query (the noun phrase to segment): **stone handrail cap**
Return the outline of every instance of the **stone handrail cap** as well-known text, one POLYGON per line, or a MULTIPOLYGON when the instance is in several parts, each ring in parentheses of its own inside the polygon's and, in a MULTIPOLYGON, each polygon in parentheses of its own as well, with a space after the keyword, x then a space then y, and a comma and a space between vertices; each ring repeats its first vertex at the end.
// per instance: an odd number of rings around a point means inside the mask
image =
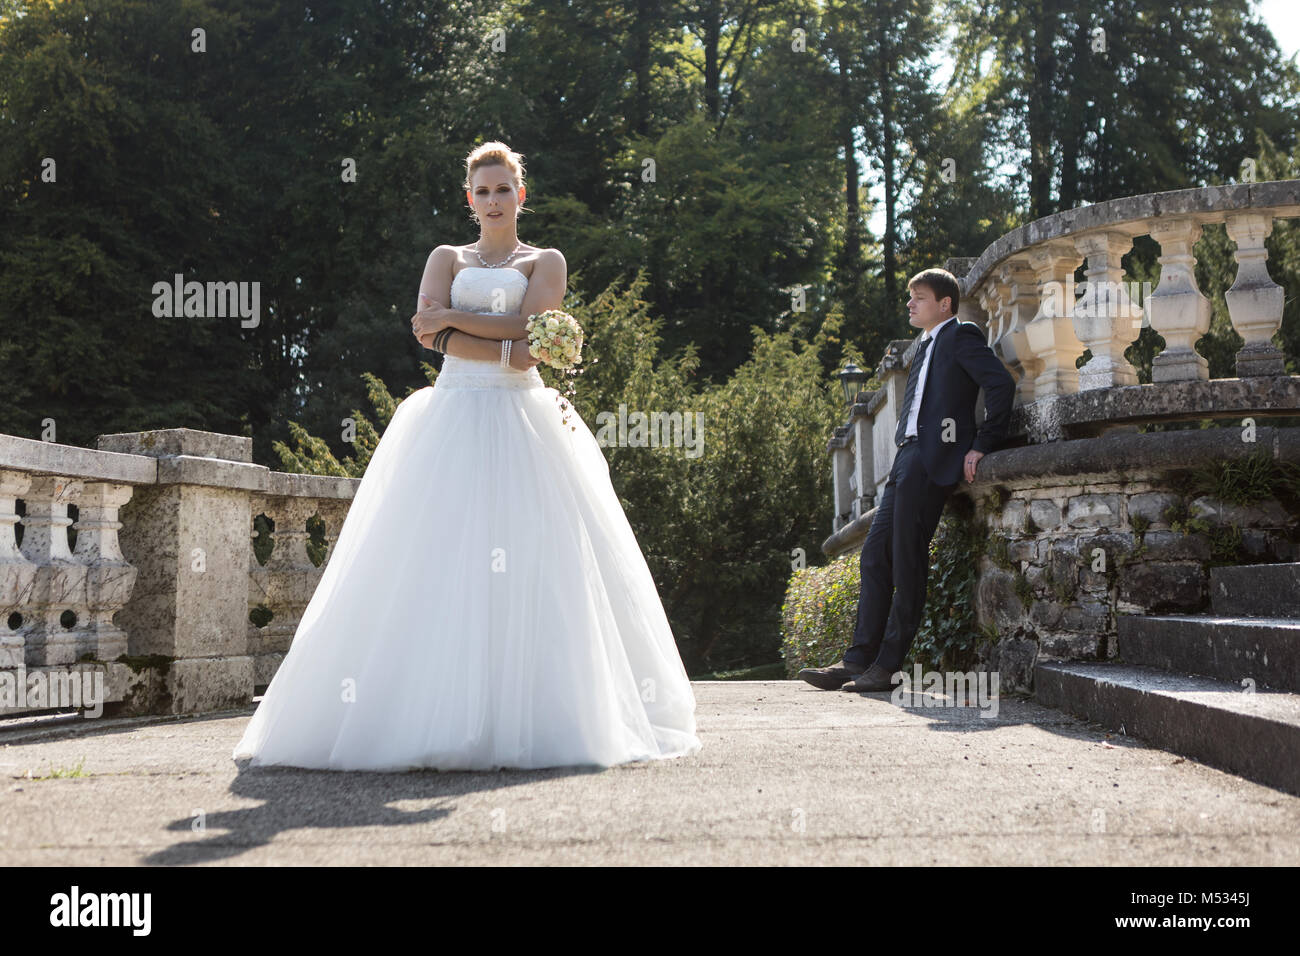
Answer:
POLYGON ((184 428, 174 428, 100 435, 97 440, 98 450, 135 454, 160 458, 165 457, 186 456, 217 459, 245 463, 252 463, 252 438, 184 428))

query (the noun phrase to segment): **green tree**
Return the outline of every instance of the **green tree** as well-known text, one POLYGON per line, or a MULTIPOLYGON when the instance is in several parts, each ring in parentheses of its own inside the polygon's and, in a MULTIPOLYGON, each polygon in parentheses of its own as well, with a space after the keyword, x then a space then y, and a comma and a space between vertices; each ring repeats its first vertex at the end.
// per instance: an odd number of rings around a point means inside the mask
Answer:
POLYGON ((1296 114, 1300 77, 1295 64, 1284 59, 1267 27, 1253 15, 1249 0, 1185 0, 1175 5, 1159 0, 949 0, 956 29, 957 81, 973 88, 992 80, 986 104, 999 118, 996 153, 1017 158, 1024 172, 1022 197, 1030 220, 1086 202, 1237 180, 1242 159, 1252 151, 1256 127, 1288 151, 1297 141, 1296 114))

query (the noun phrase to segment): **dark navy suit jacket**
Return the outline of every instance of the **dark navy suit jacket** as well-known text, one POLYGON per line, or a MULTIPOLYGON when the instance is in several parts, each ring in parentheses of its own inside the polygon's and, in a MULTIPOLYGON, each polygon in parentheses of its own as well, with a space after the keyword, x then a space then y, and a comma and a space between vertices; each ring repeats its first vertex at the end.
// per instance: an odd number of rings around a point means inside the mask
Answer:
POLYGON ((963 478, 965 453, 972 448, 983 453, 995 450, 1006 437, 1015 391, 1015 379, 988 345, 985 334, 976 324, 955 319, 945 325, 929 348, 932 352, 918 417, 917 432, 921 460, 932 481, 940 485, 956 484, 963 478), (980 388, 985 392, 985 419, 977 430, 973 416, 980 388), (945 419, 952 419, 951 440, 944 442, 945 419))

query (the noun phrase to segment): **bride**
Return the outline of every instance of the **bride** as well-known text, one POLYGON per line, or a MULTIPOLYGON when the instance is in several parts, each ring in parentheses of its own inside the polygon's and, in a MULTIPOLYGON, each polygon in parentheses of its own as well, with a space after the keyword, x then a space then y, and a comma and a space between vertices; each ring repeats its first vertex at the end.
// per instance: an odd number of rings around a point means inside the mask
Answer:
POLYGON ((561 306, 568 274, 561 253, 518 243, 515 216, 525 196, 521 158, 502 143, 485 143, 467 157, 466 195, 480 225, 480 240, 470 247, 438 246, 429 257, 421 285, 422 300, 433 304, 413 316, 412 333, 446 355, 434 385, 414 392, 399 404, 365 471, 334 548, 291 645, 232 755, 258 765, 365 770, 530 768, 612 764, 696 754, 695 699, 649 570, 610 481, 607 463, 592 433, 555 390, 545 386, 527 349, 526 316, 561 306))

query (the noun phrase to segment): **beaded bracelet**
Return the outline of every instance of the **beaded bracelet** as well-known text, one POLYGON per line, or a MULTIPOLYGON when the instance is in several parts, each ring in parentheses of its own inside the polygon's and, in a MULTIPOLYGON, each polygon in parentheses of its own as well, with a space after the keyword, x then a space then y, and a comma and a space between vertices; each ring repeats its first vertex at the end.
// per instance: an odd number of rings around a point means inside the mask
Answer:
POLYGON ((502 367, 507 367, 509 364, 510 356, 512 345, 512 340, 506 339, 502 341, 502 346, 500 363, 502 367))

